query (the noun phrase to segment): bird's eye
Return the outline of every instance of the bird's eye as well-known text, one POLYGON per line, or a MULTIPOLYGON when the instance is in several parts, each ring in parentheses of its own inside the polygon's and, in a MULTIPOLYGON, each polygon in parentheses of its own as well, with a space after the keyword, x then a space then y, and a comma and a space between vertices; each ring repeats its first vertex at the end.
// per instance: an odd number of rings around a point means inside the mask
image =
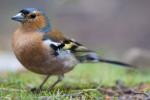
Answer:
POLYGON ((32 19, 36 18, 36 14, 31 14, 30 17, 32 19))

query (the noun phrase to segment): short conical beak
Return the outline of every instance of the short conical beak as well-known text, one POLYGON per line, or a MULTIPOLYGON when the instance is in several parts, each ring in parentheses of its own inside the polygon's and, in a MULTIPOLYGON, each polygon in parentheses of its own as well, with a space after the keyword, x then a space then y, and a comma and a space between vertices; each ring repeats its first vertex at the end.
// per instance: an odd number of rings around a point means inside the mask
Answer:
POLYGON ((19 13, 17 14, 10 19, 20 22, 22 22, 26 19, 25 18, 22 14, 23 13, 19 13))

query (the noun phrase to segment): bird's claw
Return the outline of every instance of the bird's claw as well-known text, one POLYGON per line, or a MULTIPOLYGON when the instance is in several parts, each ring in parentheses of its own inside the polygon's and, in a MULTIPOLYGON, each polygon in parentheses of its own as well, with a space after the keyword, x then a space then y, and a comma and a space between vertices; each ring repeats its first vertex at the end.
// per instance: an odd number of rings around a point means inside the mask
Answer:
POLYGON ((31 91, 33 93, 39 94, 42 90, 41 88, 32 88, 31 91))
POLYGON ((47 89, 47 92, 51 92, 51 89, 47 89))

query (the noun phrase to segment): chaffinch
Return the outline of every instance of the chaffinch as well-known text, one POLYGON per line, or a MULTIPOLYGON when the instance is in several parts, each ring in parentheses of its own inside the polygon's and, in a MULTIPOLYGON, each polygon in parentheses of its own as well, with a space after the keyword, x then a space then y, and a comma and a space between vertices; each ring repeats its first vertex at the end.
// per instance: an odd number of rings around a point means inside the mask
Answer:
POLYGON ((48 88, 48 92, 49 91, 58 83, 63 79, 65 73, 66 73, 72 70, 78 63, 89 62, 101 62, 114 64, 124 66, 129 66, 131 65, 125 63, 103 59, 97 55, 94 51, 90 50, 81 44, 67 37, 62 33, 56 30, 53 30, 51 26, 50 22, 44 11, 34 8, 24 8, 26 9, 22 9, 19 13, 12 17, 12 21, 13 20, 20 22, 21 24, 14 33, 13 36, 12 44, 13 50, 17 58, 22 64, 25 67, 29 70, 36 73, 46 75, 48 75, 37 89, 33 89, 36 91, 40 91, 42 88, 44 84, 50 76, 54 75, 58 76, 58 80, 48 88))

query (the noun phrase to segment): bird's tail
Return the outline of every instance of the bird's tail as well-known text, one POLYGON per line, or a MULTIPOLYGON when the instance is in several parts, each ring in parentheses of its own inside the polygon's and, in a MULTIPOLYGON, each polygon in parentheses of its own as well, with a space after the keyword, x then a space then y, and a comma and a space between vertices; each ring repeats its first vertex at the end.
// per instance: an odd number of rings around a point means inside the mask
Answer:
POLYGON ((99 62, 112 64, 126 67, 132 67, 134 66, 123 62, 110 60, 104 59, 99 57, 96 53, 92 52, 88 53, 90 52, 86 53, 87 54, 83 53, 85 54, 81 56, 80 54, 80 56, 76 56, 78 60, 82 63, 87 62, 91 62, 98 63, 99 62))
POLYGON ((132 67, 134 66, 123 62, 110 60, 104 59, 100 59, 99 62, 107 63, 112 64, 123 66, 128 67, 132 67))

